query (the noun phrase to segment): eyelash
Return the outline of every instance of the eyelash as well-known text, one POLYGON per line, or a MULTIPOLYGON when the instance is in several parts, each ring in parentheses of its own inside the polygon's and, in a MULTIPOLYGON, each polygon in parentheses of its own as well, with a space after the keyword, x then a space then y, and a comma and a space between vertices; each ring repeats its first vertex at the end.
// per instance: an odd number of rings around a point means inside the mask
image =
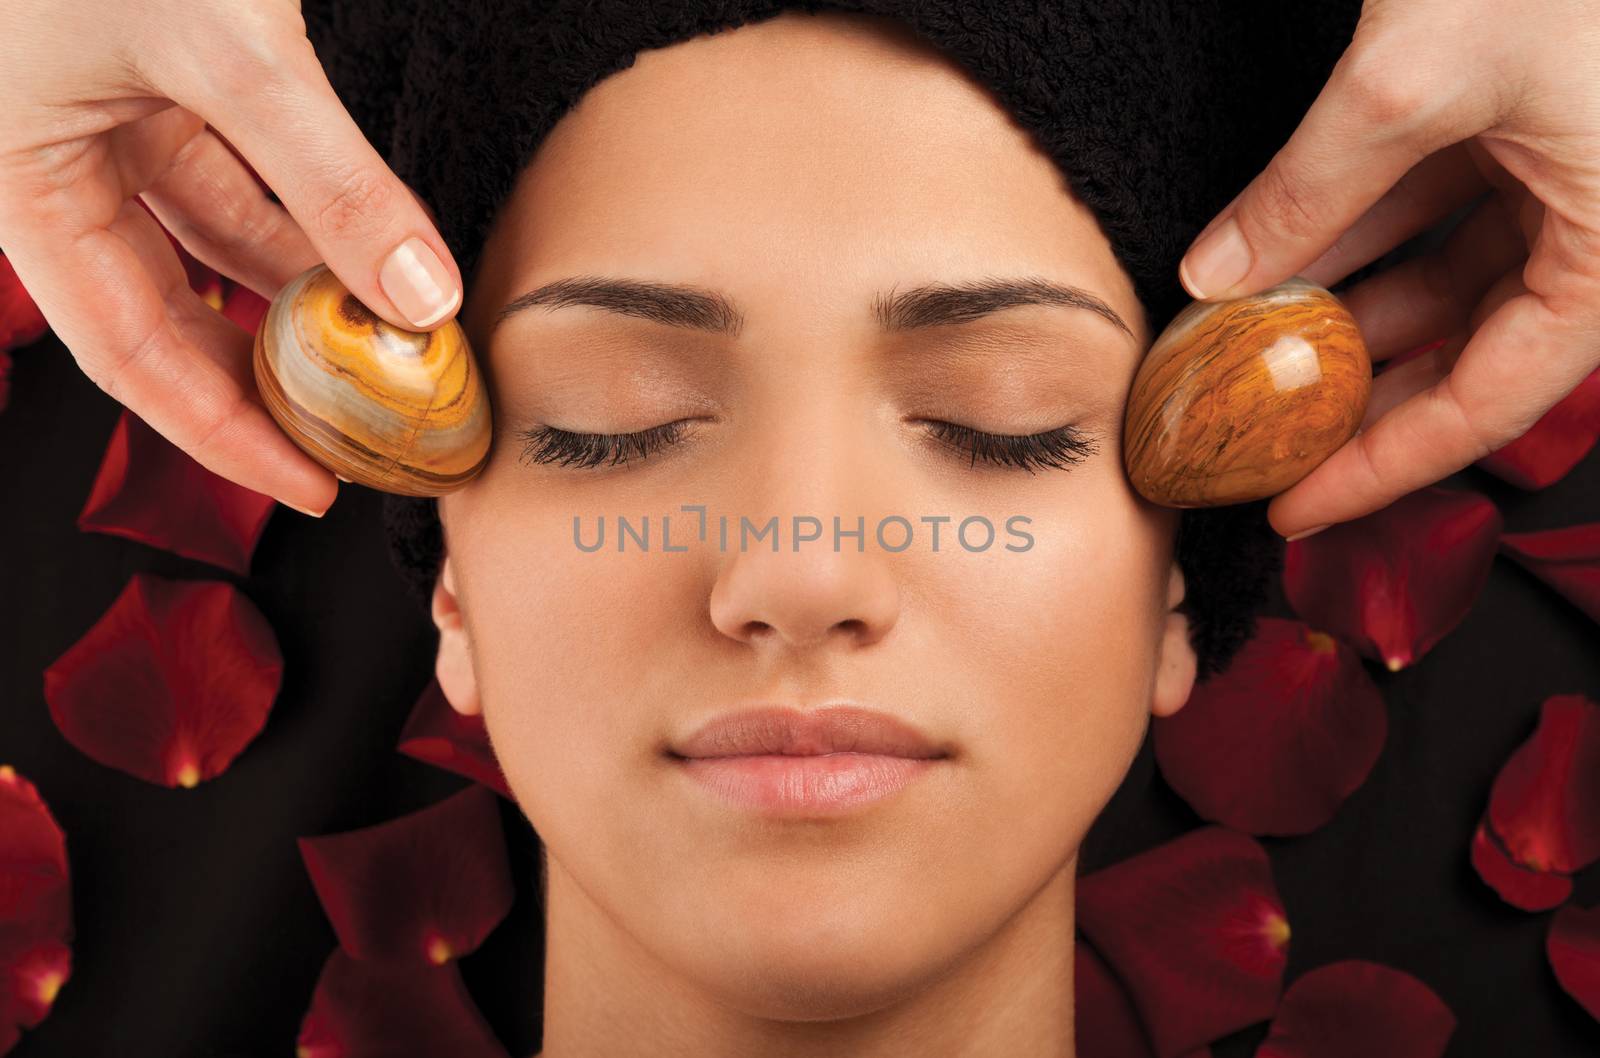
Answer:
MULTIPOLYGON (((972 467, 980 460, 999 466, 1016 467, 1033 472, 1035 468, 1065 468, 1076 465, 1098 450, 1095 442, 1070 425, 1031 435, 992 434, 957 424, 929 419, 931 435, 946 446, 969 454, 972 467)), ((603 464, 625 464, 632 455, 642 459, 679 441, 686 420, 679 420, 628 434, 577 433, 542 425, 518 433, 524 444, 522 458, 535 463, 588 468, 603 464)))

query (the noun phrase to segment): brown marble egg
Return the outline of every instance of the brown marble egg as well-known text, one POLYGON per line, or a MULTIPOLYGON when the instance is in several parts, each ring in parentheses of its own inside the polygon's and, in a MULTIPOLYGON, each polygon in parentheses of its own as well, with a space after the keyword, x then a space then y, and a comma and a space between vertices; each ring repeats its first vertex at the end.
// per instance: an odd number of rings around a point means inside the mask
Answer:
POLYGON ((343 478, 383 491, 413 496, 438 496, 465 485, 484 467, 490 446, 492 418, 487 389, 462 327, 454 320, 429 333, 397 329, 367 309, 325 265, 316 265, 289 282, 273 300, 256 334, 253 361, 258 388, 268 410, 291 438, 313 458, 343 478))
POLYGON ((1134 379, 1124 418, 1124 463, 1135 490, 1152 502, 1177 509, 1243 503, 1279 494, 1303 478, 1356 433, 1365 416, 1372 376, 1369 355, 1352 316, 1332 293, 1298 276, 1254 296, 1192 303, 1178 314, 1150 347, 1134 379))

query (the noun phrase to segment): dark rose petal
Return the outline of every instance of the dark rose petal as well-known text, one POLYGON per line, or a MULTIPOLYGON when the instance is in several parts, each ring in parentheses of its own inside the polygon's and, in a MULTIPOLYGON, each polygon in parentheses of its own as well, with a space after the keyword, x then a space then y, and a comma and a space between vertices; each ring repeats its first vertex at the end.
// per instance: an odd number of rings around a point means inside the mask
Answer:
POLYGON ((250 334, 255 334, 269 306, 269 301, 243 285, 232 283, 228 287, 221 310, 224 316, 250 334))
POLYGON ((302 855, 316 891, 342 945, 353 957, 366 960, 443 963, 473 951, 509 912, 514 893, 496 794, 481 785, 472 785, 437 804, 381 824, 339 834, 298 839, 302 855))
POLYGON ((1386 1058, 1440 1058, 1456 1028, 1456 1018, 1442 1000, 1423 982, 1403 971, 1361 960, 1335 962, 1303 974, 1291 984, 1255 1058, 1351 1058, 1355 1056, 1382 1056, 1386 1058))
POLYGON ((1530 490, 1543 488, 1561 479, 1591 451, 1600 437, 1600 369, 1591 374, 1520 437, 1478 461, 1476 465, 1519 487, 1530 490))
POLYGON ((467 777, 483 784, 508 799, 514 799, 493 751, 481 716, 464 716, 451 707, 436 679, 432 679, 414 706, 401 734, 398 748, 401 753, 467 777))
POLYGON ((1145 1035, 1137 1014, 1125 990, 1090 945, 1080 939, 1075 944, 1074 993, 1076 1052, 1081 1055, 1114 1055, 1120 1058, 1154 1058, 1154 1053, 1145 1035))
POLYGON ((1543 911, 1559 906, 1570 896, 1573 888, 1572 878, 1564 874, 1531 870, 1512 860, 1486 822, 1482 820, 1476 829, 1471 847, 1471 862, 1481 879, 1492 888, 1509 904, 1525 911, 1543 911))
POLYGON ((356 959, 342 949, 335 949, 324 967, 297 1040, 297 1058, 408 1058, 412 1056, 449 1056, 453 1058, 507 1058, 505 1050, 474 1003, 454 962, 439 966, 422 963, 374 963, 356 959))
POLYGON ((1600 904, 1585 908, 1569 903, 1556 912, 1552 919, 1546 942, 1547 957, 1560 984, 1593 1017, 1600 1021, 1600 904))
POLYGON ((100 620, 44 672, 44 691, 52 717, 66 739, 92 759, 158 785, 191 787, 223 772, 262 729, 280 686, 283 663, 274 633, 256 606, 230 584, 214 581, 177 581, 137 572, 100 620))
POLYGON ((0 255, 0 353, 30 344, 43 336, 49 326, 32 298, 23 286, 12 265, 4 255, 0 255))
POLYGON ((1154 751, 1164 778, 1203 818, 1255 835, 1290 835, 1310 832, 1329 820, 1350 793, 1362 784, 1379 756, 1387 736, 1387 707, 1359 657, 1342 643, 1299 622, 1261 616, 1256 631, 1224 674, 1196 687, 1181 711, 1153 722, 1154 751))
POLYGON ((33 785, 8 765, 0 765, 0 1055, 9 1050, 20 1037, 20 1029, 36 1027, 47 1015, 60 988, 71 976, 71 954, 68 946, 73 938, 70 879, 64 835, 33 785))
POLYGON ((1255 839, 1220 826, 1203 826, 1144 853, 1078 879, 1078 925, 1114 975, 1126 985, 1158 1058, 1178 1058, 1222 1036, 1271 1017, 1280 995, 1290 930, 1265 851, 1255 839))
POLYGON ((1585 612, 1595 621, 1600 622, 1600 521, 1547 531, 1503 534, 1500 549, 1509 557, 1527 569, 1585 612))
POLYGON ((1429 485, 1366 517, 1332 526, 1308 538, 1286 545, 1284 587, 1290 605, 1313 627, 1329 632, 1394 672, 1417 661, 1466 616, 1487 579, 1503 525, 1499 510, 1485 497, 1472 493, 1429 485))
POLYGON ((1490 790, 1489 821, 1493 832, 1516 863, 1535 871, 1575 872, 1600 858, 1600 706, 1580 694, 1554 695, 1544 701, 1536 732, 1507 759, 1490 790))
POLYGON ((214 474, 167 440, 130 411, 122 411, 88 499, 76 522, 80 529, 119 536, 222 567, 244 576, 248 571, 251 557, 276 500, 214 474))

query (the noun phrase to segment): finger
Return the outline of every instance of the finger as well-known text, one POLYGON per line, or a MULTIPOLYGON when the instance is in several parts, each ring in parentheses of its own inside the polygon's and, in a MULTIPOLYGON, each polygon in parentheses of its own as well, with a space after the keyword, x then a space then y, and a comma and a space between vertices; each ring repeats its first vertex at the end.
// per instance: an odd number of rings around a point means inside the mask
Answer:
POLYGON ((1450 234, 1443 245, 1435 252, 1407 260, 1349 288, 1340 297, 1356 321, 1372 359, 1377 362, 1440 337, 1467 329, 1469 314, 1495 280, 1523 263, 1528 251, 1511 207, 1499 193, 1485 198, 1450 234))
POLYGON ((329 268, 371 310, 397 326, 418 330, 433 329, 453 317, 462 303, 462 281, 454 259, 418 201, 372 147, 336 95, 302 31, 254 26, 251 32, 283 34, 277 40, 240 42, 227 60, 190 72, 187 68, 166 74, 174 83, 163 86, 171 97, 206 117, 272 189, 329 268))
POLYGON ((175 151, 169 163, 139 194, 155 215, 195 258, 270 299, 283 285, 321 260, 312 244, 286 209, 271 200, 248 170, 211 130, 203 127, 175 151))
POLYGON ((1474 163, 1465 144, 1456 144, 1430 155, 1411 169, 1321 255, 1297 273, 1324 286, 1330 286, 1445 218, 1488 190, 1490 186, 1474 163))
POLYGON ((1199 236, 1180 265, 1180 280, 1192 296, 1216 298, 1250 294, 1295 275, 1319 257, 1414 166, 1435 151, 1480 132, 1492 122, 1492 112, 1476 102, 1470 86, 1427 78, 1411 71, 1414 66, 1371 48, 1350 48, 1341 59, 1300 125, 1266 167, 1199 236))
MULTIPOLYGON (((250 337, 206 305, 189 287, 181 262, 157 222, 134 201, 123 201, 109 222, 94 223, 81 205, 23 233, 6 248, 23 283, 90 379, 189 455, 215 473, 308 513, 326 511, 337 491, 336 479, 291 442, 258 402, 249 373, 250 337)), ((115 194, 110 161, 101 158, 101 195, 82 194, 80 201, 91 205, 115 194)))
POLYGON ((1433 343, 1426 351, 1403 362, 1394 363, 1377 374, 1373 379, 1367 407, 1359 430, 1364 431, 1410 397, 1440 382, 1452 369, 1470 336, 1464 332, 1433 343))
POLYGON ((1267 513, 1275 529, 1285 536, 1369 514, 1472 463, 1516 439, 1600 365, 1600 324, 1589 301, 1586 316, 1562 315, 1548 298, 1526 291, 1517 275, 1506 278, 1499 292, 1511 295, 1479 327, 1458 357, 1454 369, 1436 384, 1410 396, 1345 444, 1304 479, 1272 500, 1267 513))

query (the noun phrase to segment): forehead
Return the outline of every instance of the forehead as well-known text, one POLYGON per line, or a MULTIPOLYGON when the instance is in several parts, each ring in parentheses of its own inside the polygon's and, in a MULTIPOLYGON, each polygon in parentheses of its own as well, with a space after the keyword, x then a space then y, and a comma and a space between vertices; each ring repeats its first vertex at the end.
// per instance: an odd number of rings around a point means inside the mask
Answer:
POLYGON ((632 65, 595 85, 558 122, 522 174, 499 215, 482 259, 481 279, 495 289, 482 299, 497 307, 537 282, 575 273, 640 275, 742 291, 752 303, 805 291, 824 299, 909 282, 1034 273, 1094 289, 1136 327, 1143 317, 1131 286, 1091 213, 1072 196, 1061 171, 994 97, 955 63, 893 20, 855 14, 789 12, 640 54, 632 65))

